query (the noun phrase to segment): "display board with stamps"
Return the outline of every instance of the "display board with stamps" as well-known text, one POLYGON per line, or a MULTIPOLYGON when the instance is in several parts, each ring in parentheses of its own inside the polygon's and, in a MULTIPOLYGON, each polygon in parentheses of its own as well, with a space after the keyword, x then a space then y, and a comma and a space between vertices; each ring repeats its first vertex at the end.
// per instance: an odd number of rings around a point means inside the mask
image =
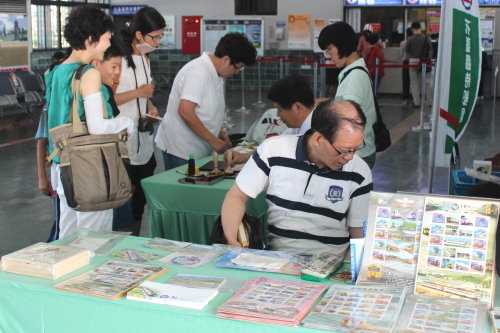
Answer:
POLYGON ((476 300, 491 303, 494 286, 495 276, 493 269, 496 230, 498 221, 498 211, 499 205, 498 201, 479 200, 451 197, 426 197, 422 228, 415 288, 416 293, 434 296, 458 298, 476 300))
POLYGON ((413 287, 416 268, 418 249, 417 227, 419 223, 418 219, 422 217, 425 196, 420 195, 371 192, 364 253, 357 285, 374 285, 406 286, 413 287))

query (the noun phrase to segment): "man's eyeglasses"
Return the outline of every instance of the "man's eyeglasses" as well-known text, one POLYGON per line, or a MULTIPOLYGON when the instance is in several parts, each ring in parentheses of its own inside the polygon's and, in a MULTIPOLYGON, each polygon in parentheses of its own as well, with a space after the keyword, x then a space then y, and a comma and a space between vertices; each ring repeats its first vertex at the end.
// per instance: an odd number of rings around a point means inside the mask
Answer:
POLYGON ((161 40, 162 37, 163 39, 164 35, 165 34, 162 34, 158 36, 152 36, 148 34, 144 34, 149 37, 154 41, 157 42, 161 40))
POLYGON ((244 66, 238 67, 234 64, 232 64, 236 71, 236 73, 237 73, 241 72, 244 68, 244 66))
POLYGON ((355 154, 358 151, 366 147, 365 141, 363 139, 363 142, 361 146, 356 149, 344 152, 339 151, 332 143, 330 143, 331 145, 339 155, 340 156, 346 156, 351 154, 355 154))

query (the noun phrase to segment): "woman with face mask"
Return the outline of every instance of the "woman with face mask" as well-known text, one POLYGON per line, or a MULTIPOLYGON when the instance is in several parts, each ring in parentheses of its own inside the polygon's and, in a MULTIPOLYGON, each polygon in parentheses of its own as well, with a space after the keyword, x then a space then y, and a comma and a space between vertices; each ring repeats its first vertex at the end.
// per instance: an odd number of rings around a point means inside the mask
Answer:
POLYGON ((158 111, 149 99, 153 96, 154 87, 151 83, 152 79, 149 60, 147 53, 156 50, 163 35, 163 31, 166 25, 163 16, 155 9, 151 7, 146 7, 137 12, 124 30, 120 33, 125 46, 127 55, 123 59, 121 76, 116 90, 115 99, 121 114, 131 117, 134 121, 137 132, 129 138, 131 145, 129 149, 130 164, 126 166, 132 185, 132 206, 135 224, 130 229, 135 236, 139 236, 142 218, 146 201, 142 187, 140 183, 142 179, 152 176, 156 167, 156 162, 153 152, 153 123, 157 121, 146 116, 146 114, 158 117, 158 111))

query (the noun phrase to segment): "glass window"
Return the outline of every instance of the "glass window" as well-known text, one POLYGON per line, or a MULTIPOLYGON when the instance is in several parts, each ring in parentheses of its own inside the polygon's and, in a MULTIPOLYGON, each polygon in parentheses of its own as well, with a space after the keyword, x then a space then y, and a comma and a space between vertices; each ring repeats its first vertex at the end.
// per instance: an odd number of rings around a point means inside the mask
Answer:
POLYGON ((69 45, 64 38, 63 29, 67 18, 73 8, 83 3, 100 3, 106 13, 109 14, 109 0, 59 0, 64 1, 64 5, 56 4, 50 0, 37 0, 37 5, 31 5, 31 17, 32 27, 31 31, 32 37, 32 46, 33 50, 60 49, 69 47, 69 45))
MULTIPOLYGON (((405 8, 401 7, 380 7, 378 8, 373 7, 369 8, 361 8, 361 31, 366 24, 371 24, 374 29, 374 33, 378 34, 381 41, 386 43, 386 47, 399 46, 400 41, 404 40, 404 28, 405 8)), ((363 30, 358 35, 359 38, 362 34, 363 30)))

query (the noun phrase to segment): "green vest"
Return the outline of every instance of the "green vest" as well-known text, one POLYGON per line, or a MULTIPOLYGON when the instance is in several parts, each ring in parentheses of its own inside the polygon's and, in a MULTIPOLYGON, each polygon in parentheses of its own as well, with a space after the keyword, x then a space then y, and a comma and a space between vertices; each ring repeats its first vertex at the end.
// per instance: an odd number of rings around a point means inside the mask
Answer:
MULTIPOLYGON (((55 127, 69 123, 69 115, 71 111, 73 96, 71 89, 71 82, 73 75, 76 70, 83 63, 77 62, 75 63, 58 65, 50 72, 45 76, 48 126, 49 130, 55 127)), ((101 90, 104 98, 109 119, 113 118, 113 111, 108 99, 111 97, 108 90, 101 83, 101 90)), ((78 93, 79 106, 78 110, 81 121, 86 121, 82 96, 78 93)), ((49 153, 53 152, 53 143, 49 134, 49 153)), ((53 160, 56 164, 60 164, 57 155, 53 160)), ((83 74, 89 69, 95 67, 90 65, 85 68, 83 74)))

